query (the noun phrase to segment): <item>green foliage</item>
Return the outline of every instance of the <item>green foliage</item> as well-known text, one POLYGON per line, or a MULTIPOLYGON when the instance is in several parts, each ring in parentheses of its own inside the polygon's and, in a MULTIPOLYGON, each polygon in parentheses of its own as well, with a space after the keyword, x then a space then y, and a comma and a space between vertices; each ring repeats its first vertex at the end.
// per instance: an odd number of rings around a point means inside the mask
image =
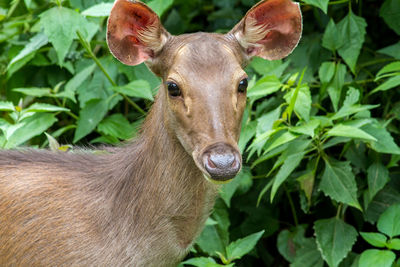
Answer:
MULTIPOLYGON (((325 266, 393 266, 400 249, 400 166, 400 41, 400 2, 396 0, 377 1, 373 0, 302 0, 301 5, 304 29, 301 43, 287 59, 272 62, 255 57, 246 70, 249 75, 248 103, 243 120, 239 147, 243 153, 244 167, 236 179, 222 188, 214 210, 183 266, 325 266)), ((5 149, 20 146, 47 147, 56 150, 68 151, 69 145, 61 145, 57 142, 80 144, 100 142, 113 144, 134 137, 157 92, 160 80, 143 65, 132 67, 123 66, 110 55, 105 40, 106 22, 113 0, 18 0, 10 1, 0 0, 0 112, 0 146, 5 149)), ((227 32, 257 0, 194 0, 145 1, 159 14, 166 28, 173 34, 198 31, 227 32)))

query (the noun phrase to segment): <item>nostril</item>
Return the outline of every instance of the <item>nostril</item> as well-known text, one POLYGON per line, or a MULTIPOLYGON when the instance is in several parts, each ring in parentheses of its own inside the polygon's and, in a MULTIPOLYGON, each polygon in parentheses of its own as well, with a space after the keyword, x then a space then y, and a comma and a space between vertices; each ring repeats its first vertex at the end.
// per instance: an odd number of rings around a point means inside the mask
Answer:
POLYGON ((220 168, 221 169, 232 167, 235 162, 235 158, 234 154, 230 153, 225 153, 223 154, 211 154, 209 158, 209 162, 210 160, 216 168, 220 168))

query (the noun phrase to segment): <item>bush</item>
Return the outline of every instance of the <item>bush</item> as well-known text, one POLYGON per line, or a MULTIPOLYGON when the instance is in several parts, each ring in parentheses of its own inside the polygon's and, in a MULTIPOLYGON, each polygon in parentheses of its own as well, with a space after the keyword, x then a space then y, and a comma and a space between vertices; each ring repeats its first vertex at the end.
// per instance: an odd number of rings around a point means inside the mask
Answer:
MULTIPOLYGON (((248 103, 243 120, 239 145, 246 163, 238 177, 223 187, 213 213, 184 264, 196 266, 286 266, 393 266, 400 249, 400 169, 398 165, 400 158, 399 138, 400 134, 400 2, 396 0, 377 1, 373 0, 302 0, 301 5, 303 13, 304 33, 298 48, 285 60, 266 61, 256 57, 247 69, 251 81, 248 91, 248 103)), ((0 0, 0 52, 1 90, 0 147, 7 148, 28 145, 34 147, 50 147, 57 150, 68 150, 68 144, 103 143, 114 144, 134 136, 156 93, 160 80, 143 66, 127 67, 118 62, 109 54, 105 39, 106 20, 112 1, 90 0, 51 1, 47 0, 0 0)), ((230 29, 256 0, 194 0, 152 0, 147 2, 161 17, 166 28, 173 34, 202 30, 224 32, 230 29)))

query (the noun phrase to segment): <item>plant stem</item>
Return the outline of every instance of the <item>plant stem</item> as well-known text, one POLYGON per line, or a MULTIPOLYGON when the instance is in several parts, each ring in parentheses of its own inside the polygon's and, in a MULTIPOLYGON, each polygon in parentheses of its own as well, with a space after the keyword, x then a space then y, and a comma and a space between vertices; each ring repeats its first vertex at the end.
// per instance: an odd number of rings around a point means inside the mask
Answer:
MULTIPOLYGON (((94 54, 89 44, 83 37, 82 35, 78 30, 77 33, 79 40, 81 44, 89 55, 104 74, 111 84, 113 87, 117 86, 116 82, 114 81, 105 69, 101 63, 98 59, 94 54)), ((147 113, 141 108, 127 96, 125 94, 121 94, 126 101, 130 104, 138 111, 144 115, 147 113)))
POLYGON ((296 228, 298 225, 298 220, 296 212, 292 198, 286 186, 287 185, 284 185, 284 189, 289 201, 290 206, 296 228))

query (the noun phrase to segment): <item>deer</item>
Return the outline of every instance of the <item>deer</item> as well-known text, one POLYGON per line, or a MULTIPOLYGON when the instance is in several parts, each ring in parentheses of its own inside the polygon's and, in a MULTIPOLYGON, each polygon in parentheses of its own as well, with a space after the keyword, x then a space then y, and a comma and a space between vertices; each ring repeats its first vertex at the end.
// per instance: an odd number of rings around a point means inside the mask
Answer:
POLYGON ((221 184, 232 180, 241 169, 242 159, 238 147, 243 112, 246 105, 247 75, 243 69, 255 55, 272 61, 286 57, 297 45, 302 33, 302 19, 299 5, 289 0, 264 0, 253 6, 233 29, 224 34, 200 32, 173 36, 163 27, 157 14, 140 1, 116 0, 109 16, 107 27, 107 43, 112 54, 121 62, 131 66, 143 63, 162 80, 158 93, 137 137, 119 146, 107 148, 104 153, 95 153, 85 150, 63 153, 37 149, 0 150, 0 266, 176 266, 184 259, 195 239, 200 233, 212 209, 221 184))

